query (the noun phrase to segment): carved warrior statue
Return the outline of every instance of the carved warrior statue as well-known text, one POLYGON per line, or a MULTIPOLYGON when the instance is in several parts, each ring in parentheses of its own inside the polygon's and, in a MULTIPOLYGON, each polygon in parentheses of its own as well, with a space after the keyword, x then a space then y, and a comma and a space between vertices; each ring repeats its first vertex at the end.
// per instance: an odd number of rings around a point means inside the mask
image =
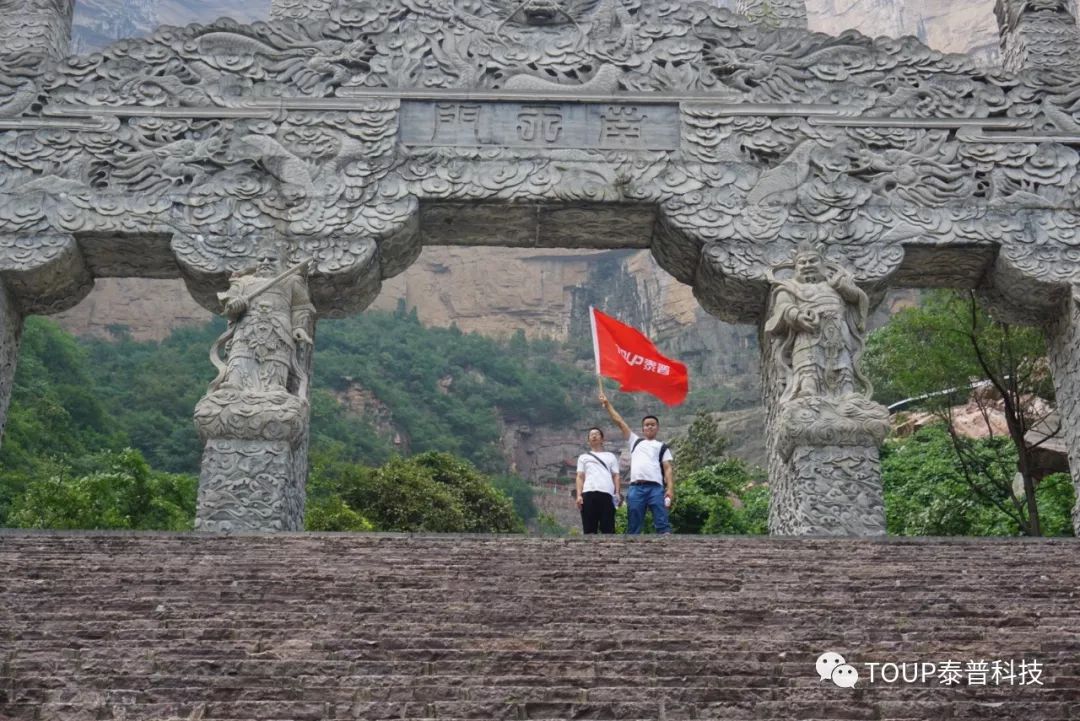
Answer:
POLYGON ((856 361, 861 352, 869 301, 865 293, 856 286, 852 274, 836 264, 826 265, 819 250, 807 243, 798 249, 794 258, 794 279, 773 281, 769 318, 765 327, 766 333, 782 346, 777 356, 786 365, 788 380, 781 401, 818 396, 838 398, 859 393, 868 398, 871 391, 868 382, 858 370, 856 361))
POLYGON ((309 297, 306 276, 310 260, 285 269, 280 251, 270 249, 261 253, 255 270, 234 275, 227 291, 219 294, 229 326, 211 349, 211 359, 219 372, 195 410, 196 427, 206 442, 195 529, 217 531, 252 530, 300 530, 302 525, 308 413, 308 373, 315 309, 309 297), (223 362, 219 355, 223 348, 227 356, 223 362))
POLYGON ((869 304, 867 294, 856 285, 852 274, 839 264, 825 261, 821 250, 806 242, 797 248, 792 262, 775 265, 769 274, 772 285, 765 324, 767 375, 775 385, 766 397, 771 452, 770 477, 774 492, 769 530, 784 534, 867 535, 885 532, 877 452, 889 429, 888 410, 869 399, 873 389, 858 369, 869 304), (777 273, 794 271, 792 278, 777 279, 777 273))
POLYGON ((210 385, 211 392, 223 386, 260 391, 288 388, 291 371, 298 397, 306 397, 307 373, 297 362, 297 343, 313 344, 310 331, 313 322, 314 308, 308 294, 306 276, 309 260, 284 271, 279 253, 265 253, 259 260, 255 272, 234 276, 228 291, 219 295, 224 303, 224 313, 230 320, 229 326, 212 348, 211 359, 219 369, 219 374, 210 385), (218 354, 223 345, 227 353, 228 361, 222 364, 218 354))

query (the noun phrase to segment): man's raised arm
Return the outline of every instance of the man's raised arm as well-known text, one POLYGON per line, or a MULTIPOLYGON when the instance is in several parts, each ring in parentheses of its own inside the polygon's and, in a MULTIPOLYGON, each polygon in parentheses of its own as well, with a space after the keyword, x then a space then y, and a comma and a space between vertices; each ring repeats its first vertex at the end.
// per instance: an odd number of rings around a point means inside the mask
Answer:
POLYGON ((631 429, 618 412, 614 408, 611 403, 602 391, 599 396, 599 400, 613 422, 619 427, 623 434, 625 439, 629 440, 631 433, 631 429))

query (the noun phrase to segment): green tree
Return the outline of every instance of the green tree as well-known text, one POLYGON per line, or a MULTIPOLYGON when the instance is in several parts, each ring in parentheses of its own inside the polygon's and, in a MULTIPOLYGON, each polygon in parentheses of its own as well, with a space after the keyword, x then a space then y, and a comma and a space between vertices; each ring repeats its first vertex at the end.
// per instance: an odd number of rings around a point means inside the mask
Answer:
POLYGON ((675 460, 675 470, 682 476, 718 462, 726 456, 728 441, 720 432, 717 422, 709 413, 700 412, 692 422, 685 435, 677 438, 673 443, 673 453, 675 460))
POLYGON ((535 501, 535 488, 524 479, 514 474, 502 474, 492 477, 492 485, 511 501, 515 512, 522 521, 528 523, 537 519, 539 514, 535 501))
MULTIPOLYGON (((1013 447, 1008 438, 962 439, 966 444, 964 460, 955 452, 955 440, 942 424, 922 429, 908 438, 890 439, 882 449, 882 471, 887 529, 893 535, 939 535, 1014 536, 1025 532, 1012 511, 1008 491, 1003 490, 1006 478, 989 478, 984 474, 970 476, 966 467, 973 463, 984 466, 986 474, 998 471, 1009 476, 1010 458, 1014 469, 1013 447), (983 484, 973 492, 972 479, 983 484)), ((1063 473, 1045 478, 1039 485, 1036 494, 1045 535, 1072 535, 1070 510, 1076 501, 1071 482, 1063 473)))
MULTIPOLYGON (((939 292, 929 294, 919 306, 902 311, 869 337, 864 365, 876 389, 876 399, 888 403, 911 397, 940 417, 949 433, 964 484, 984 502, 997 506, 1028 535, 1041 535, 1033 450, 1024 440, 1028 432, 1048 420, 1036 399, 1053 397, 1052 383, 1044 363, 1045 345, 1041 330, 1007 324, 982 310, 972 292, 939 292), (952 410, 971 399, 978 404, 988 420, 990 403, 1000 403, 1008 428, 1007 443, 974 444, 956 430, 952 410), (1012 478, 1019 472, 1025 492, 1017 495, 1012 492, 1012 478)), ((987 434, 993 439, 995 429, 987 421, 987 434)))
POLYGON ((305 515, 305 530, 312 531, 363 532, 374 531, 376 526, 351 508, 339 494, 333 494, 309 500, 306 506, 305 515))
POLYGON ((321 456, 314 463, 309 501, 317 511, 308 516, 308 529, 316 530, 366 530, 367 522, 376 530, 386 531, 439 532, 520 532, 524 530, 523 522, 515 513, 512 501, 495 488, 492 480, 466 461, 444 453, 431 452, 405 459, 396 457, 377 469, 321 456))
POLYGON ((680 481, 677 487, 678 500, 671 513, 672 529, 678 533, 703 534, 767 534, 768 508, 768 491, 762 474, 753 472, 742 460, 730 458, 693 471, 680 481))
POLYGON ((63 529, 191 530, 194 521, 197 480, 189 475, 153 472, 137 450, 126 449, 120 452, 106 452, 96 459, 102 470, 83 475, 72 474, 70 467, 55 466, 51 474, 31 480, 21 494, 14 500, 8 522, 12 527, 63 529))

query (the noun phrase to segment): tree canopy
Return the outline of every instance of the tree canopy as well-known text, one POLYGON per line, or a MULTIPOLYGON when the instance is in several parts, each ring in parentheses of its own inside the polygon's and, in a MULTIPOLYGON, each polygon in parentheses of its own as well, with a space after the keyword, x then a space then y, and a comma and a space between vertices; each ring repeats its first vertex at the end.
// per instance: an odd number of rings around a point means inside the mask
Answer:
POLYGON ((1038 535, 1042 532, 1036 490, 1038 481, 1033 455, 1034 449, 1027 437, 1029 431, 1047 423, 1049 414, 1040 399, 1053 399, 1052 380, 1045 364, 1045 344, 1042 329, 1010 325, 982 309, 972 291, 944 291, 929 293, 918 306, 896 313, 887 325, 870 335, 864 363, 880 401, 888 404, 911 398, 917 406, 935 412, 949 432, 955 457, 970 493, 1009 516, 1025 534, 1038 535), (989 443, 977 444, 956 428, 953 408, 969 402, 979 405, 989 443), (997 443, 991 416, 999 411, 1007 425, 1006 444, 997 443), (1013 492, 1013 478, 1019 473, 1023 488, 1018 494, 1013 492))

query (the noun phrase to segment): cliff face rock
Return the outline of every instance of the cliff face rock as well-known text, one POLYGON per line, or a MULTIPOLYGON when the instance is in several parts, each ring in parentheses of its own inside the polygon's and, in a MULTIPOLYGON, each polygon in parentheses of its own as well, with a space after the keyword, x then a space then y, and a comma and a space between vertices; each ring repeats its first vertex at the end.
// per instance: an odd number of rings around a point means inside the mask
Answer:
POLYGON ((369 421, 377 434, 391 442, 396 451, 406 455, 410 453, 410 447, 409 438, 395 423, 392 410, 371 391, 352 381, 345 390, 335 393, 335 397, 348 411, 369 421))
POLYGON ((125 326, 135 340, 162 340, 173 328, 206 323, 212 316, 193 300, 182 280, 151 280, 116 278, 104 278, 95 281, 94 290, 77 306, 53 317, 59 324, 76 335, 89 335, 108 338, 112 336, 109 329, 114 326, 125 326))
POLYGON ((527 250, 492 247, 436 247, 426 247, 414 265, 401 275, 384 282, 380 295, 372 307, 392 311, 402 299, 408 308, 416 308, 419 319, 426 325, 445 326, 455 323, 461 330, 495 336, 508 336, 521 327, 529 336, 565 339, 569 331, 568 309, 576 289, 588 283, 594 265, 614 257, 611 251, 578 252, 554 249, 527 250))

